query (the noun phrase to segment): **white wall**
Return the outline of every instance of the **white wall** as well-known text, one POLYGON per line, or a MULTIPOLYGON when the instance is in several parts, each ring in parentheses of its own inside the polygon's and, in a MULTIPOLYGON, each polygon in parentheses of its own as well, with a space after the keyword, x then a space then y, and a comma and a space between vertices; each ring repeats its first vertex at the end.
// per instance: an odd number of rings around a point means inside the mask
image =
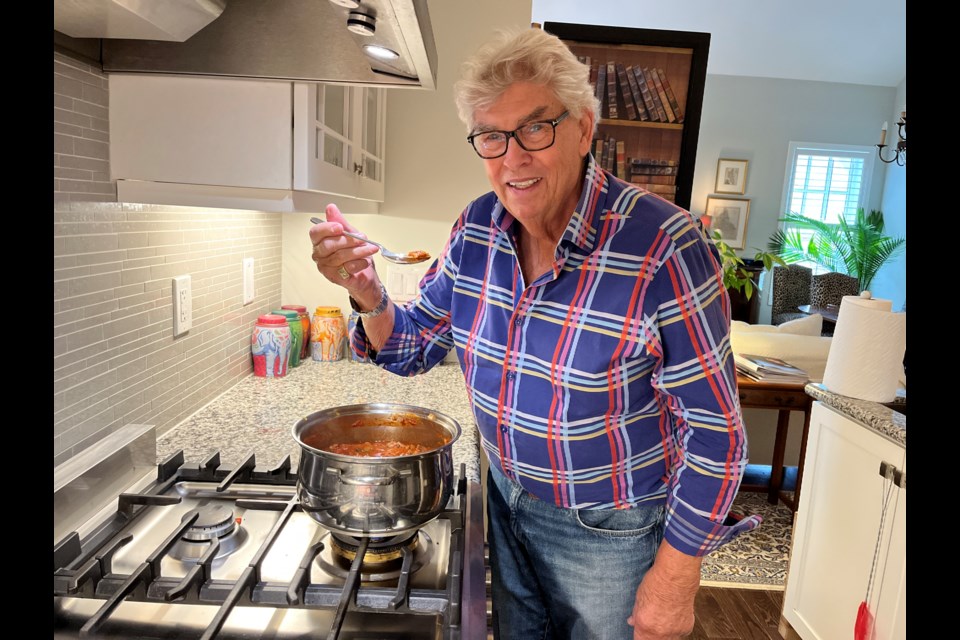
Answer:
MULTIPOLYGON (((453 84, 458 79, 461 64, 500 27, 530 26, 531 0, 490 0, 481 3, 462 0, 431 0, 428 4, 438 55, 437 91, 390 89, 387 100, 385 199, 378 215, 347 215, 349 220, 369 236, 398 251, 421 249, 436 257, 442 250, 452 225, 468 202, 490 190, 481 161, 465 142, 466 128, 458 118, 453 98, 453 84)), ((303 304, 312 310, 316 305, 337 305, 349 314, 348 298, 344 290, 321 277, 310 258, 311 248, 307 231, 311 214, 284 214, 283 219, 283 247, 282 296, 284 303, 303 304)), ((388 281, 388 265, 378 258, 377 267, 384 282, 388 281)), ((348 214, 351 205, 338 202, 348 214)))
MULTIPOLYGON (((881 204, 884 217, 886 235, 906 237, 906 165, 901 167, 895 163, 885 164, 885 178, 881 204)), ((900 310, 906 302, 906 250, 901 256, 884 266, 878 273, 871 287, 875 297, 893 300, 893 310, 900 310)), ((906 101, 906 78, 897 87, 896 96, 893 102, 892 114, 884 118, 891 125, 888 131, 887 142, 890 147, 895 146, 897 129, 895 124, 899 118, 899 113, 905 109, 906 101)), ((886 157, 890 158, 891 152, 889 147, 884 150, 886 157)))

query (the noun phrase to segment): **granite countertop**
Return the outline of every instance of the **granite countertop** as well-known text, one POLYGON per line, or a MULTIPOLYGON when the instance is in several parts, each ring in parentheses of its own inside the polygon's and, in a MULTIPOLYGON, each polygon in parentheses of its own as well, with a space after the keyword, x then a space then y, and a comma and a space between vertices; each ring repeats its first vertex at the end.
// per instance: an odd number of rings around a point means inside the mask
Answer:
MULTIPOLYGON (((857 399, 831 392, 821 383, 808 383, 805 388, 806 392, 815 399, 835 409, 840 413, 873 430, 885 436, 906 448, 906 415, 878 402, 857 399)), ((906 393, 904 389, 899 389, 895 400, 891 404, 906 404, 906 393)))
POLYGON ((335 406, 371 402, 393 402, 423 407, 448 415, 460 424, 463 435, 454 443, 453 458, 457 469, 464 462, 468 479, 479 482, 480 473, 478 436, 462 373, 457 364, 442 363, 425 374, 411 377, 400 377, 371 364, 350 361, 320 362, 308 359, 283 378, 260 378, 251 374, 156 440, 159 461, 182 449, 187 462, 200 462, 219 450, 222 464, 229 466, 240 464, 251 452, 256 455, 257 467, 273 468, 289 453, 295 469, 299 461, 300 449, 292 434, 293 427, 300 418, 319 410, 335 406))

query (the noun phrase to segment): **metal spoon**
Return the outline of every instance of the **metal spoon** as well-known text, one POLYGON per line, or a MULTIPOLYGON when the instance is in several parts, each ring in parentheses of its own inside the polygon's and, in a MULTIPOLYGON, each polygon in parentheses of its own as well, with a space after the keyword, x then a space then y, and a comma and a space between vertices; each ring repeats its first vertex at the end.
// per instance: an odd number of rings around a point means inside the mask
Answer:
MULTIPOLYGON (((416 264, 428 260, 430 257, 428 253, 421 251, 414 251, 406 253, 399 253, 391 251, 381 244, 347 231, 342 231, 343 235, 377 246, 380 250, 380 253, 385 260, 398 264, 416 264)), ((312 217, 310 222, 317 224, 324 222, 318 218, 312 217)))

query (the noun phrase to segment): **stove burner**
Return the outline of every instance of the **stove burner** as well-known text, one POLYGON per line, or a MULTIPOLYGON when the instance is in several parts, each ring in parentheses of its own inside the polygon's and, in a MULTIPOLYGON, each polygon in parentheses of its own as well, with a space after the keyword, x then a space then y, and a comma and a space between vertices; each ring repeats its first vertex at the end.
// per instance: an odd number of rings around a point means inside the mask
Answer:
POLYGON ((233 510, 223 505, 216 505, 201 510, 197 519, 183 535, 185 540, 200 542, 221 538, 230 534, 236 527, 236 522, 233 510))
MULTIPOLYGON (((183 534, 180 540, 173 546, 168 555, 184 562, 196 562, 209 549, 211 540, 217 540, 220 544, 214 559, 219 559, 231 554, 241 547, 248 537, 245 529, 239 526, 232 509, 222 505, 199 507, 199 516, 183 534)), ((184 519, 191 517, 189 513, 184 515, 184 519)))
MULTIPOLYGON (((418 542, 418 537, 416 533, 397 536, 390 538, 371 538, 363 560, 364 565, 371 564, 378 564, 402 558, 404 548, 416 549, 418 542)), ((333 553, 347 560, 352 562, 356 555, 360 543, 359 539, 343 536, 333 533, 331 537, 331 544, 333 553)))
MULTIPOLYGON (((430 562, 433 551, 434 542, 425 531, 421 530, 411 536, 403 535, 392 538, 371 538, 360 572, 361 581, 368 583, 396 580, 401 574, 404 549, 408 549, 413 555, 410 571, 411 575, 430 562)), ((320 569, 330 575, 346 580, 359 543, 358 539, 326 533, 321 539, 325 546, 315 561, 320 569)))

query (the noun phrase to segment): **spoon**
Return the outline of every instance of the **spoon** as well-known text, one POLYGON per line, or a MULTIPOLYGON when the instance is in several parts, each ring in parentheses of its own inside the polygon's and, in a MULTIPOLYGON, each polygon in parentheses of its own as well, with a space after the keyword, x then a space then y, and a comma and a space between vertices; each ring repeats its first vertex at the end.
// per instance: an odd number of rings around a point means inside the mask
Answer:
MULTIPOLYGON (((416 264, 427 260, 431 257, 426 251, 413 251, 406 253, 399 253, 391 251, 381 244, 347 231, 342 231, 343 235, 377 246, 380 250, 380 253, 385 260, 398 264, 416 264)), ((324 222, 318 218, 312 217, 310 222, 317 224, 324 222)))

